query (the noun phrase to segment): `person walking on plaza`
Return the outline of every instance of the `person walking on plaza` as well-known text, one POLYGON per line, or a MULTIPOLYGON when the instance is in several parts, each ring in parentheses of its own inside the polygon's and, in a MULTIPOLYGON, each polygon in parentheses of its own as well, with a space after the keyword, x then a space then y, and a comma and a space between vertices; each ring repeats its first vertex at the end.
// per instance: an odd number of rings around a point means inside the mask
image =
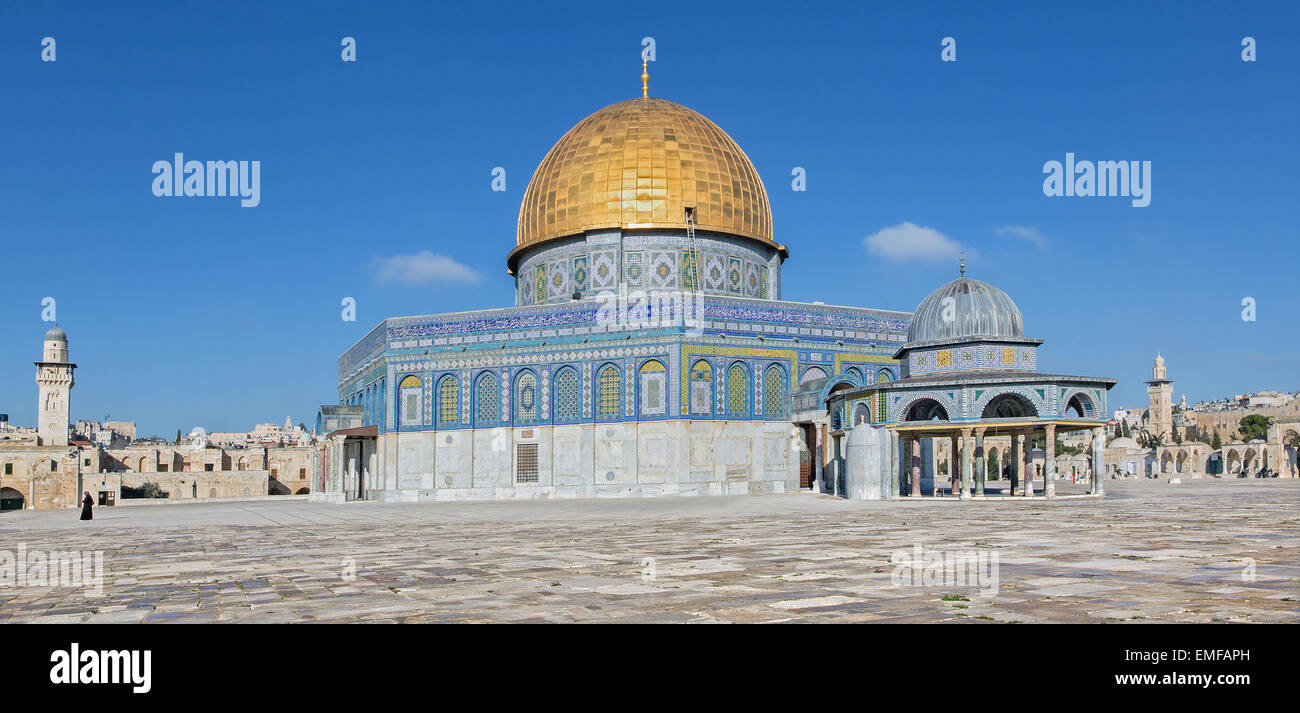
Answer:
POLYGON ((83 520, 92 520, 93 518, 92 512, 93 500, 89 491, 86 491, 82 502, 83 507, 82 507, 80 519, 83 520))

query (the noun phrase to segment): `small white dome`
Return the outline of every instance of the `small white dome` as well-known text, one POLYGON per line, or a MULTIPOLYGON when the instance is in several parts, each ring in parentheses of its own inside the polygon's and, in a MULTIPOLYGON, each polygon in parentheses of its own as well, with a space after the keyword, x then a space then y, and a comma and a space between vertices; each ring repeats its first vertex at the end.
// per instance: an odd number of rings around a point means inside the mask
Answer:
POLYGON ((1024 338, 1022 317, 1018 308, 1008 295, 1000 289, 984 282, 963 276, 936 289, 919 304, 911 320, 907 339, 909 343, 978 336, 1024 338), (954 301, 949 305, 945 303, 949 297, 954 301))

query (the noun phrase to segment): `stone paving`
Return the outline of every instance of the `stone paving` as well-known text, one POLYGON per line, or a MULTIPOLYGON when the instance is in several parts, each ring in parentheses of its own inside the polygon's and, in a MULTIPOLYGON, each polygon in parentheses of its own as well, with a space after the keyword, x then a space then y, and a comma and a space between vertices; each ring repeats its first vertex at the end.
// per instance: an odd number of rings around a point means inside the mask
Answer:
POLYGON ((957 622, 1294 622, 1300 619, 1300 480, 1201 480, 1172 485, 1163 481, 1108 481, 1108 498, 1022 502, 852 502, 806 493, 758 496, 569 501, 331 505, 272 501, 97 508, 94 522, 79 522, 76 510, 10 512, 0 515, 0 552, 102 549, 107 570, 100 596, 84 588, 0 586, 0 622, 957 622), (894 553, 912 554, 917 544, 929 552, 997 554, 997 580, 991 587, 895 583, 894 553))

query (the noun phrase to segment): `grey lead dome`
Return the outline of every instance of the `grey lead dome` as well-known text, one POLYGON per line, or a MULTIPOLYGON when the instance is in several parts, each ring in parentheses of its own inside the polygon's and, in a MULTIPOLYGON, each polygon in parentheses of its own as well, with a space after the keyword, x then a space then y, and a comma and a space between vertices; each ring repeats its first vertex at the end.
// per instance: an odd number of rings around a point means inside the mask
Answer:
POLYGON ((1017 306, 1005 292, 987 283, 963 276, 938 288, 923 300, 916 309, 910 324, 907 342, 912 343, 980 336, 1024 338, 1022 315, 1017 306), (951 319, 944 320, 945 299, 950 297, 954 300, 950 313, 951 319))
POLYGON ((44 338, 47 341, 67 341, 67 336, 65 332, 56 325, 47 331, 44 338))

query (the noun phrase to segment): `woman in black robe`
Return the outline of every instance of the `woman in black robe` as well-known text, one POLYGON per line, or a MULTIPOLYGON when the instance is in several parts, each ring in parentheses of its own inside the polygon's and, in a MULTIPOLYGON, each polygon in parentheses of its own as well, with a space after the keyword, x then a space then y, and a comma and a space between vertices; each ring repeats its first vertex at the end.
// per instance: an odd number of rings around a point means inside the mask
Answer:
POLYGON ((90 493, 86 490, 82 504, 83 505, 80 518, 82 520, 92 520, 93 518, 92 513, 93 499, 90 493))

